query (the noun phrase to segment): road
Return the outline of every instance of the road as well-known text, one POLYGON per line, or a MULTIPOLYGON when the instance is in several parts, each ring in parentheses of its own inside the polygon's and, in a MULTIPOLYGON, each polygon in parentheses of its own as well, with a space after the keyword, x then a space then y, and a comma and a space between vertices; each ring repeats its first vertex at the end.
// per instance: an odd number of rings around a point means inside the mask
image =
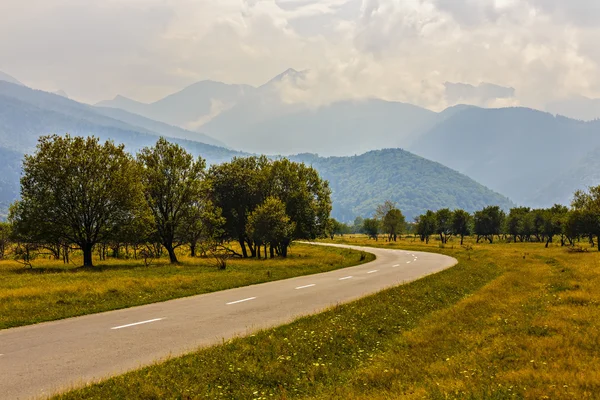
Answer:
POLYGON ((366 264, 325 273, 260 284, 142 306, 10 329, 0 330, 0 399, 44 398, 53 394, 90 383, 203 347, 218 344, 227 339, 287 323, 299 317, 315 313, 340 303, 345 303, 453 266, 457 261, 451 257, 427 253, 336 245, 376 254, 376 260, 366 264))

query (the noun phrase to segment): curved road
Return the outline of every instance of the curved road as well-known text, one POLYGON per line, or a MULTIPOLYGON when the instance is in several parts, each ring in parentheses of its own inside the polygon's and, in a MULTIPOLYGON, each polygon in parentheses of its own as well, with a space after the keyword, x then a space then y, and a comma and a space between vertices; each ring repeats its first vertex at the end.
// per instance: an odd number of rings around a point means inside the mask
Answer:
POLYGON ((147 365, 160 360, 192 351, 200 347, 218 344, 227 339, 289 322, 301 316, 315 313, 340 303, 345 303, 453 266, 457 261, 450 257, 429 253, 335 245, 376 254, 376 260, 366 264, 325 273, 272 282, 120 310, 4 330, 0 330, 0 399, 19 399, 43 397, 147 365))

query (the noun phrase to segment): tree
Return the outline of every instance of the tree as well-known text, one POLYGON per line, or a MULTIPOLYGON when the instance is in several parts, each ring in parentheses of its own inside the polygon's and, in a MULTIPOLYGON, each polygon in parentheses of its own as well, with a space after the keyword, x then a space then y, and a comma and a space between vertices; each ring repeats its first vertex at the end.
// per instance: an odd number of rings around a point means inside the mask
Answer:
POLYGON ((193 156, 178 145, 169 143, 166 139, 160 138, 153 148, 145 148, 140 151, 137 157, 142 169, 141 177, 144 196, 154 218, 156 231, 162 244, 168 252, 171 263, 178 263, 175 249, 186 242, 185 238, 182 234, 182 229, 190 218, 194 218, 193 207, 194 202, 200 201, 202 184, 205 173, 205 161, 201 158, 194 160, 193 156))
POLYGON ((588 235, 593 246, 593 238, 594 234, 598 238, 597 243, 599 252, 600 250, 600 186, 590 187, 587 192, 581 191, 576 191, 571 205, 572 205, 573 210, 579 211, 579 222, 578 227, 581 234, 588 235))
POLYGON ((447 238, 452 232, 452 212, 448 208, 444 208, 437 211, 435 215, 436 217, 436 232, 440 237, 441 243, 447 243, 447 238))
POLYGON ((363 229, 365 233, 369 238, 374 239, 377 241, 380 227, 380 224, 378 220, 374 218, 370 219, 364 219, 363 222, 363 229))
MULTIPOLYGON (((299 239, 312 240, 324 236, 331 211, 331 192, 328 182, 321 179, 317 171, 313 168, 301 163, 293 162, 284 158, 273 162, 268 172, 269 180, 269 186, 268 195, 280 199, 285 205, 286 213, 295 226, 294 233, 290 240, 299 239)), ((287 245, 281 245, 283 251, 287 251, 287 245)))
POLYGON ((434 212, 429 209, 426 213, 420 216, 416 220, 416 231, 420 238, 428 244, 430 236, 436 232, 437 222, 436 216, 434 212))
POLYGON ((11 225, 8 223, 4 222, 0 222, 0 260, 4 258, 10 244, 11 232, 11 225))
POLYGON ((363 226, 364 220, 362 217, 358 216, 359 217, 356 217, 353 223, 351 230, 352 233, 363 233, 363 226))
POLYGON ((210 197, 214 205, 222 210, 222 214, 225 220, 223 239, 232 239, 238 241, 244 258, 249 257, 248 247, 252 256, 256 256, 256 250, 251 239, 247 234, 247 218, 267 197, 270 164, 268 158, 263 157, 234 158, 231 162, 212 166, 209 170, 207 177, 210 189, 210 197))
POLYGON ((506 217, 505 224, 506 233, 513 237, 513 241, 516 242, 518 238, 522 243, 524 241, 526 233, 526 220, 527 216, 531 209, 527 207, 519 207, 510 209, 508 216, 506 217))
POLYGON ((386 215, 392 210, 397 208, 394 202, 388 200, 381 204, 376 207, 375 215, 375 219, 376 219, 382 222, 386 215))
POLYGON ((223 227, 226 220, 222 217, 220 209, 214 206, 214 204, 203 195, 199 198, 192 202, 188 217, 182 226, 181 235, 190 246, 190 257, 196 257, 196 248, 200 244, 204 254, 207 248, 214 248, 218 239, 223 233, 223 227))
POLYGON ((388 241, 392 240, 397 241, 397 236, 403 232, 405 225, 405 218, 401 211, 396 208, 388 210, 383 219, 382 225, 383 229, 388 235, 388 241))
POLYGON ((274 258, 275 249, 280 256, 287 257, 287 251, 282 248, 283 245, 288 247, 295 229, 295 225, 286 214, 285 209, 285 205, 278 199, 274 197, 268 197, 263 204, 259 206, 252 212, 248 218, 248 234, 257 245, 257 257, 260 258, 260 249, 261 245, 265 246, 265 259, 267 256, 267 245, 269 245, 271 258, 274 258))
POLYGON ((474 231, 477 236, 477 243, 483 237, 493 244, 493 235, 500 235, 506 214, 501 210, 499 206, 489 206, 475 213, 474 218, 474 231))
POLYGON ((327 225, 326 232, 327 236, 332 240, 333 240, 335 235, 339 235, 343 234, 344 230, 344 225, 335 219, 334 218, 330 218, 327 225))
POLYGON ((93 267, 92 254, 93 247, 98 243, 109 238, 119 226, 138 210, 141 203, 141 188, 139 184, 139 170, 133 160, 124 150, 123 145, 117 146, 108 140, 103 146, 94 136, 87 138, 55 135, 41 137, 38 142, 36 154, 25 156, 21 181, 21 200, 12 209, 10 218, 17 233, 48 242, 58 242, 67 241, 80 247, 83 253, 84 266, 93 267))
POLYGON ((460 209, 456 209, 452 214, 451 226, 453 234, 460 236, 461 240, 461 245, 463 245, 464 237, 470 234, 471 215, 467 212, 460 209))
MULTIPOLYGON (((546 242, 545 247, 549 247, 549 243, 553 241, 553 237, 562 233, 565 222, 568 209, 564 206, 556 204, 552 208, 544 210, 542 212, 543 221, 541 229, 542 234, 546 238, 546 242)), ((564 245, 564 239, 561 239, 561 245, 564 245)))

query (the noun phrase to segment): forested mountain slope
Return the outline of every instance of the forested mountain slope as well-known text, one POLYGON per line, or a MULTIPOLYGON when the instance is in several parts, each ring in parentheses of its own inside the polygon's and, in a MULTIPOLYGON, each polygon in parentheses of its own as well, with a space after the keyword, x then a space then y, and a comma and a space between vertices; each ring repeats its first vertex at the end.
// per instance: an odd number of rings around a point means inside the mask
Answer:
POLYGON ((438 163, 430 161, 400 149, 387 149, 378 151, 372 151, 359 156, 322 158, 311 154, 301 154, 290 158, 296 161, 301 161, 313 166, 319 171, 324 178, 330 181, 334 206, 333 217, 345 221, 350 221, 356 216, 371 217, 377 206, 387 200, 395 201, 409 221, 429 209, 434 210, 447 207, 464 209, 471 212, 489 205, 498 205, 507 210, 513 205, 509 199, 485 187, 471 179, 438 163))
POLYGON ((555 178, 562 173, 577 167, 588 152, 596 147, 600 146, 600 121, 583 122, 524 108, 483 109, 474 107, 465 109, 452 115, 421 136, 409 149, 415 153, 448 166, 509 197, 517 203, 529 206, 548 206, 560 201, 572 193, 571 188, 553 192, 545 190, 546 196, 541 196, 541 190, 552 184, 555 178))

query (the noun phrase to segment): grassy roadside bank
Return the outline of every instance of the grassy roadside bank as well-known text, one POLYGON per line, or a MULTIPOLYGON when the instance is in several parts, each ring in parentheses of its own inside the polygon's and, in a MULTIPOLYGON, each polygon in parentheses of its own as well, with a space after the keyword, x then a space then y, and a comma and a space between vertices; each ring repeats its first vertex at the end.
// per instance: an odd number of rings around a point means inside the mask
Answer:
POLYGON ((110 259, 93 270, 80 269, 54 261, 36 260, 36 268, 32 270, 23 268, 20 264, 8 261, 0 261, 0 329, 135 306, 270 281, 329 271, 370 261, 375 257, 368 253, 363 261, 361 252, 349 250, 297 244, 293 246, 288 259, 258 260, 229 259, 226 271, 218 270, 210 259, 182 257, 182 265, 169 265, 166 259, 157 260, 152 266, 145 266, 143 261, 110 259))
MULTIPOLYGON (((403 241, 397 244, 378 242, 377 246, 441 252, 459 258, 459 264, 451 269, 290 324, 136 371, 59 397, 63 399, 91 398, 96 399, 194 399, 209 398, 238 399, 295 398, 318 399, 429 399, 596 398, 600 390, 600 306, 600 256, 597 252, 571 253, 560 247, 545 249, 538 244, 474 245, 470 252, 456 245, 440 249, 437 244, 425 245, 403 241)), ((376 244, 362 239, 346 240, 353 244, 376 244)))
MULTIPOLYGON (((396 352, 396 339, 415 330, 427 320, 467 300, 488 283, 505 273, 505 269, 494 263, 486 250, 481 248, 470 260, 464 259, 454 268, 398 288, 391 289, 347 305, 340 306, 321 314, 301 319, 291 324, 259 333, 250 337, 232 340, 224 345, 202 350, 192 354, 133 372, 59 397, 63 399, 91 398, 96 399, 157 399, 167 398, 178 399, 215 398, 232 399, 269 398, 336 397, 340 388, 352 388, 363 369, 373 365, 385 355, 396 352)), ((461 252, 457 250, 451 255, 456 256, 461 252)), ((345 390, 341 396, 349 396, 345 390)))

